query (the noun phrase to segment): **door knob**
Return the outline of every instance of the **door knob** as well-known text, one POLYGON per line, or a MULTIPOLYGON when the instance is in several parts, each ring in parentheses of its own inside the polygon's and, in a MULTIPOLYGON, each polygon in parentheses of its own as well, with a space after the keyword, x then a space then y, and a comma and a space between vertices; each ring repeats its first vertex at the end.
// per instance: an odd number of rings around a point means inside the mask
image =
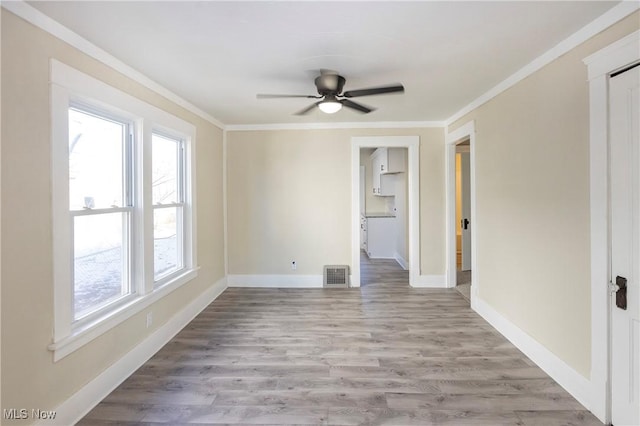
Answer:
POLYGON ((627 280, 625 277, 617 276, 614 289, 616 294, 616 306, 623 310, 627 310, 627 280))

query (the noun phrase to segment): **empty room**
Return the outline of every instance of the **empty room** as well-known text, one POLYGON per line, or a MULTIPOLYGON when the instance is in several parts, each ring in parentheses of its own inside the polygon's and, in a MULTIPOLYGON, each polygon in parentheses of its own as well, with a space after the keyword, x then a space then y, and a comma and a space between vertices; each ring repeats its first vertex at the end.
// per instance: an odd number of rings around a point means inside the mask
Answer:
POLYGON ((640 425, 640 4, 636 1, 15 1, 0 3, 1 62, 0 235, 0 405, 2 425, 304 424, 479 425, 640 425))

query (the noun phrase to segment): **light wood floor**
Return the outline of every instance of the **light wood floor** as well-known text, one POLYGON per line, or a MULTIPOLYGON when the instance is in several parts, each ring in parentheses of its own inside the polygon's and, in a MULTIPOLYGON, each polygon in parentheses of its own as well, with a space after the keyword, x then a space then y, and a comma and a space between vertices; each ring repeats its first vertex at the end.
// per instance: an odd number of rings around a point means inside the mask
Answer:
POLYGON ((128 424, 300 424, 354 425, 358 424, 429 425, 599 425, 599 421, 468 307, 468 303, 453 289, 415 289, 408 286, 407 273, 390 262, 362 262, 363 287, 359 289, 265 289, 229 288, 157 354, 112 393, 79 423, 86 425, 128 424))
POLYGON ((472 271, 468 270, 469 271, 464 271, 458 270, 456 276, 457 283, 455 288, 469 303, 471 297, 470 292, 471 294, 471 277, 472 271))

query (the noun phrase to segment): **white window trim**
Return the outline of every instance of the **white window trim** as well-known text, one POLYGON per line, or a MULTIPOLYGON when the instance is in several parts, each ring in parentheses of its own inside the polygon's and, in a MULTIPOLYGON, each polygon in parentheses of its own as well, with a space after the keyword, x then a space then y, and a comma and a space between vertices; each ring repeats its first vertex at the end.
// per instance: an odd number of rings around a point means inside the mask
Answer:
POLYGON ((141 311, 197 276, 196 223, 195 149, 196 133, 195 126, 56 60, 50 59, 50 84, 52 187, 54 289, 54 320, 53 341, 48 347, 53 353, 54 362, 59 360, 141 311), (70 237, 68 184, 68 109, 72 101, 84 101, 90 104, 129 119, 135 123, 134 149, 137 154, 137 164, 135 177, 137 198, 134 203, 134 228, 139 230, 132 235, 135 252, 132 279, 136 294, 125 298, 99 316, 86 321, 73 322, 72 289, 70 262, 72 258, 72 244, 70 237), (185 153, 185 208, 186 232, 184 244, 185 250, 185 267, 165 284, 154 289, 153 258, 153 215, 151 191, 143 191, 142 182, 151 182, 151 133, 156 129, 166 133, 177 135, 184 141, 185 153))

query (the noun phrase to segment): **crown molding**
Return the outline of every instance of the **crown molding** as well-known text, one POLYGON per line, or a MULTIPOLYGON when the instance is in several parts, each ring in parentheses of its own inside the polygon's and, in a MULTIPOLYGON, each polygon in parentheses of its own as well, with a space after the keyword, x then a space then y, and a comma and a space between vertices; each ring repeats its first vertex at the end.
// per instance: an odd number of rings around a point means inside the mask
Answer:
POLYGON ((91 57, 99 61, 149 89, 157 93, 190 112, 202 118, 221 129, 226 128, 223 123, 181 97, 123 62, 112 55, 28 4, 22 0, 1 1, 1 7, 7 10, 28 22, 65 42, 91 57))
POLYGON ((615 6, 540 56, 535 59, 512 75, 458 111, 445 121, 446 126, 450 125, 467 114, 518 83, 566 53, 583 43, 614 24, 640 9, 640 2, 632 0, 625 0, 615 6))
POLYGON ((322 130, 345 129, 367 129, 416 128, 444 128, 447 124, 443 121, 407 121, 405 122, 345 122, 323 123, 287 123, 265 124, 231 125, 226 126, 226 131, 253 131, 276 130, 322 130))

